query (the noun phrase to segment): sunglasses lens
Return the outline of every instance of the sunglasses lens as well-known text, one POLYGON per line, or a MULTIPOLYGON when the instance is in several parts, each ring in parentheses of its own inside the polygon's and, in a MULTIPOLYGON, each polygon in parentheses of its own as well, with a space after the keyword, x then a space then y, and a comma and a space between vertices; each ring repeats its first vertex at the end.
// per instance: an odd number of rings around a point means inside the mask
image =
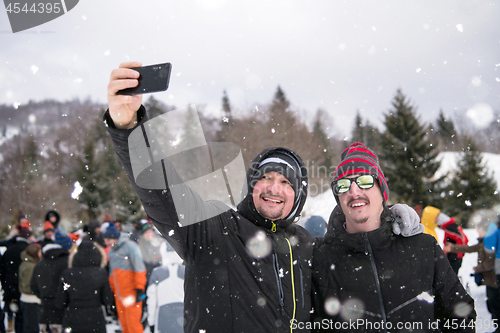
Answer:
POLYGON ((357 178, 356 182, 360 189, 368 189, 374 186, 374 177, 371 175, 363 175, 358 177, 357 178))
POLYGON ((345 179, 340 179, 336 182, 335 186, 335 190, 337 194, 341 194, 346 192, 349 190, 351 182, 349 179, 343 178, 345 179))

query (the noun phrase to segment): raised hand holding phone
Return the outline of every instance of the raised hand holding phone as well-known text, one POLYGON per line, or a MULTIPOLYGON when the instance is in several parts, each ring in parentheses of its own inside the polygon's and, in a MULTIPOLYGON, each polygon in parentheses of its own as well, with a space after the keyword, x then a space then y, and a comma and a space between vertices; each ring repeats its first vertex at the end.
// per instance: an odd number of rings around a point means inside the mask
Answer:
POLYGON ((142 95, 136 95, 132 96, 128 95, 117 95, 116 93, 120 90, 136 87, 139 83, 138 80, 140 73, 131 68, 139 67, 143 64, 139 62, 125 62, 120 64, 119 68, 112 70, 107 89, 108 106, 110 115, 116 127, 122 129, 129 128, 133 128, 137 122, 137 113, 142 103, 142 95))
POLYGON ((156 92, 163 91, 167 90, 169 82, 172 64, 168 63, 164 63, 160 64, 152 65, 140 67, 131 68, 139 73, 138 84, 136 87, 120 90, 115 94, 120 95, 134 95, 150 93, 156 92))

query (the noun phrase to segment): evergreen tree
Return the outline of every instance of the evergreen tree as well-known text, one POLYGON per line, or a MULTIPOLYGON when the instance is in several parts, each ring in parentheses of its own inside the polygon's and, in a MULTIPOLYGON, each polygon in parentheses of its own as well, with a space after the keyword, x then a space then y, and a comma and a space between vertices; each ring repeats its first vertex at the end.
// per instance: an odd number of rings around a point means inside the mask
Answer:
POLYGON ((96 219, 102 210, 102 204, 108 202, 111 198, 104 184, 107 184, 106 179, 100 167, 96 152, 96 141, 90 137, 85 140, 82 156, 78 158, 77 168, 75 170, 75 176, 82 188, 82 192, 78 199, 86 216, 86 220, 96 219))
POLYGON ((426 205, 431 201, 434 205, 439 198, 435 193, 444 177, 436 180, 431 180, 441 163, 437 160, 438 153, 437 147, 433 146, 428 138, 427 126, 421 124, 416 114, 416 110, 399 89, 392 102, 392 108, 385 116, 385 123, 386 128, 381 138, 382 145, 380 159, 390 189, 392 200, 406 203, 411 206, 418 204, 426 205))
POLYGON ((273 101, 273 105, 277 105, 286 110, 289 106, 290 104, 286 97, 284 92, 279 85, 278 85, 277 89, 275 93, 273 101))
MULTIPOLYGON (((288 110, 290 103, 287 98, 283 90, 278 86, 273 99, 269 112, 271 123, 274 126, 279 126, 281 121, 285 120, 287 113, 293 117, 292 113, 288 110)), ((285 124, 281 124, 282 126, 285 124)), ((295 119, 292 120, 295 121, 295 119)))
POLYGON ((40 174, 39 170, 40 166, 39 159, 39 149, 36 140, 33 135, 26 136, 22 157, 22 170, 25 175, 27 180, 31 183, 35 177, 36 177, 40 174))
POLYGON ((232 118, 231 111, 230 101, 225 90, 224 89, 222 100, 222 114, 223 112, 222 121, 222 125, 220 130, 216 132, 215 140, 219 142, 227 142, 232 135, 231 130, 232 132, 232 125, 234 125, 234 119, 232 118))
POLYGON ((477 210, 484 208, 491 208, 496 203, 500 202, 500 198, 497 189, 497 183, 484 164, 482 154, 477 148, 475 141, 470 137, 466 137, 467 146, 461 154, 461 158, 457 164, 457 171, 453 176, 451 183, 446 191, 448 195, 445 201, 444 210, 451 215, 457 217, 460 221, 464 226, 472 213, 477 210))
POLYGON ((437 134, 439 138, 443 145, 444 149, 449 150, 453 149, 452 145, 456 139, 456 135, 457 135, 454 123, 451 119, 446 119, 441 108, 437 121, 437 134))
POLYGON ((328 175, 333 163, 333 152, 330 143, 330 139, 326 132, 324 124, 325 112, 324 110, 319 109, 316 113, 314 122, 313 127, 313 135, 317 140, 319 144, 319 149, 322 150, 324 159, 320 164, 325 167, 327 171, 325 175, 326 176, 328 175))
POLYGON ((151 95, 144 105, 146 109, 148 114, 148 118, 151 119, 163 114, 167 111, 163 107, 161 102, 156 99, 151 95))
POLYGON ((365 141, 364 132, 363 119, 358 110, 356 113, 354 129, 352 131, 352 141, 355 142, 360 142, 365 143, 366 139, 365 141))
POLYGON ((227 95, 227 93, 224 89, 222 101, 222 105, 223 117, 225 118, 224 123, 229 124, 231 119, 231 108, 229 98, 227 95))
POLYGON ((380 134, 379 130, 370 124, 368 120, 363 124, 363 119, 358 110, 356 113, 354 129, 352 131, 352 142, 360 142, 368 146, 375 151, 380 151, 380 134))

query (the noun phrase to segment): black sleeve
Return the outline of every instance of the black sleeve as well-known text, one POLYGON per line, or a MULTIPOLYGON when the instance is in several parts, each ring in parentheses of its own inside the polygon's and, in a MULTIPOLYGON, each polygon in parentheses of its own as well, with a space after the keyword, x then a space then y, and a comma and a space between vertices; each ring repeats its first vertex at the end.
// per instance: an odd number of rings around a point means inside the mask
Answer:
MULTIPOLYGON (((129 137, 135 129, 141 128, 145 138, 140 137, 142 146, 148 146, 148 138, 146 134, 145 124, 148 120, 145 108, 142 105, 138 112, 138 125, 132 129, 116 129, 107 110, 104 116, 104 122, 113 142, 115 151, 135 191, 138 195, 148 216, 157 228, 176 251, 182 259, 189 263, 193 262, 200 248, 206 250, 211 246, 214 239, 211 235, 215 233, 222 234, 223 228, 218 218, 214 218, 198 223, 188 225, 183 228, 178 216, 166 175, 173 175, 178 177, 174 167, 167 158, 155 162, 151 169, 158 167, 163 169, 160 180, 165 189, 146 189, 138 186, 134 177, 130 151, 134 150, 135 156, 143 153, 148 155, 148 152, 139 152, 133 147, 129 147, 129 137)), ((188 207, 201 207, 205 209, 218 212, 215 216, 230 209, 226 206, 215 202, 205 202, 191 189, 180 181, 181 185, 185 187, 185 199, 193 203, 188 207)), ((197 215, 195 208, 189 214, 197 215)), ((190 220, 191 216, 186 216, 185 220, 190 220)))
POLYGON ((111 290, 109 283, 108 277, 107 276, 107 272, 103 269, 101 269, 103 278, 103 284, 101 292, 101 303, 105 306, 111 306, 113 303, 113 299, 114 295, 111 290))

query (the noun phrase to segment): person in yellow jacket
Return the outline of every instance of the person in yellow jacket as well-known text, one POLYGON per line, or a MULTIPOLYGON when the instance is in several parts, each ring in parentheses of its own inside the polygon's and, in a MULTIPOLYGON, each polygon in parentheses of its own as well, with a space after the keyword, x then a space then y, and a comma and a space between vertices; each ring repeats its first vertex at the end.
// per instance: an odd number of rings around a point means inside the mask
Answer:
POLYGON ((427 206, 422 210, 421 222, 424 226, 424 233, 431 235, 435 237, 438 242, 438 237, 435 228, 439 226, 436 219, 440 213, 440 209, 437 208, 432 206, 427 206))

